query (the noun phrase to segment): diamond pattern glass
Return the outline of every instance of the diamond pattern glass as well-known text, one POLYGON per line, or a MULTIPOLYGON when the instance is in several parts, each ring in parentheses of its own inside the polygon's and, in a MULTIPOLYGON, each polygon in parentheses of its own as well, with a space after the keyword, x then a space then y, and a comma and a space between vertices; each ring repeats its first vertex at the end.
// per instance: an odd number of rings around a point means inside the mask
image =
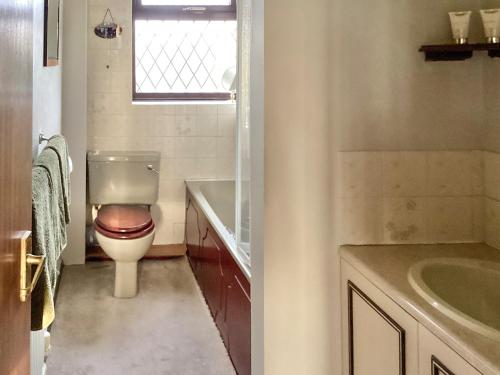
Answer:
POLYGON ((181 20, 136 20, 135 25, 135 84, 137 93, 209 93, 228 92, 222 85, 222 78, 225 71, 236 66, 237 52, 237 21, 181 20))

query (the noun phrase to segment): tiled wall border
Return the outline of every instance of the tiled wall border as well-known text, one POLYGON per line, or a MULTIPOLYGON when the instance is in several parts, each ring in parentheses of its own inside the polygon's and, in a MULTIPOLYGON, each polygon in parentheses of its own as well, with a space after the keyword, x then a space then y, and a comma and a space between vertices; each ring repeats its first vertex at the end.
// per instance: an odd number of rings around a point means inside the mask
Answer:
MULTIPOLYGON (((335 216, 341 244, 376 244, 481 242, 485 240, 484 209, 484 194, 483 151, 403 151, 399 152, 338 152, 336 187, 336 200, 339 208, 335 216)), ((500 223, 500 201, 498 219, 500 223)))

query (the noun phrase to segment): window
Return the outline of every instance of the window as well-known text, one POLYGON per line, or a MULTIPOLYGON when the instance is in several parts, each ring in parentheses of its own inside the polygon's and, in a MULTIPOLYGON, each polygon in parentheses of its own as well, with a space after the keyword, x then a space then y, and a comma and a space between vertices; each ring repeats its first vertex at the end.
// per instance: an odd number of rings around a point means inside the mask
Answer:
POLYGON ((235 0, 134 0, 133 19, 134 24, 133 69, 133 100, 228 100, 232 97, 228 87, 224 87, 223 80, 224 73, 235 69, 237 62, 237 29, 235 0))

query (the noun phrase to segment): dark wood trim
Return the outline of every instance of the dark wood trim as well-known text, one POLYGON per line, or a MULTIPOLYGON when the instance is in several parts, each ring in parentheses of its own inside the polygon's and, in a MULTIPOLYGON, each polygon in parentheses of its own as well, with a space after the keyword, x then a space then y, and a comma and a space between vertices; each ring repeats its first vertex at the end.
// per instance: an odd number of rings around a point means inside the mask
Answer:
POLYGON ((134 75, 133 90, 133 101, 165 101, 188 100, 218 101, 225 101, 231 99, 231 92, 198 93, 136 93, 135 70, 135 50, 134 52, 134 70, 133 77, 134 75))
MULTIPOLYGON (((142 259, 151 260, 161 260, 184 256, 186 255, 186 248, 185 244, 174 244, 170 245, 153 245, 150 249, 142 259)), ((94 246, 86 248, 86 261, 108 261, 113 260, 107 256, 100 246, 94 246)))
POLYGON ((456 375, 452 371, 447 368, 436 356, 432 355, 431 358, 431 374, 434 375, 440 375, 443 373, 446 375, 456 375))
POLYGON ((348 315, 349 319, 348 323, 349 343, 349 374, 354 375, 354 348, 353 329, 354 331, 353 322, 353 293, 355 293, 361 298, 391 326, 398 333, 399 339, 399 352, 400 362, 399 366, 400 370, 400 375, 406 375, 406 367, 405 330, 391 317, 372 300, 350 280, 347 282, 348 296, 348 315))

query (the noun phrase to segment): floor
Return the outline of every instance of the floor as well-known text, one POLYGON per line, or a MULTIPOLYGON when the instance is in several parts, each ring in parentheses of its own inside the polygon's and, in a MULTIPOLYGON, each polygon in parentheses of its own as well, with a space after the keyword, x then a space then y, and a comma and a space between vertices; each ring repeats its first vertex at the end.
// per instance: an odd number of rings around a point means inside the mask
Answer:
POLYGON ((186 259, 177 258, 165 261, 142 261, 139 266, 139 295, 132 299, 116 299, 112 297, 114 265, 110 262, 88 263, 84 266, 68 266, 64 268, 56 309, 56 319, 51 332, 52 349, 47 362, 49 375, 137 374, 200 375, 235 375, 234 370, 221 339, 186 259))

